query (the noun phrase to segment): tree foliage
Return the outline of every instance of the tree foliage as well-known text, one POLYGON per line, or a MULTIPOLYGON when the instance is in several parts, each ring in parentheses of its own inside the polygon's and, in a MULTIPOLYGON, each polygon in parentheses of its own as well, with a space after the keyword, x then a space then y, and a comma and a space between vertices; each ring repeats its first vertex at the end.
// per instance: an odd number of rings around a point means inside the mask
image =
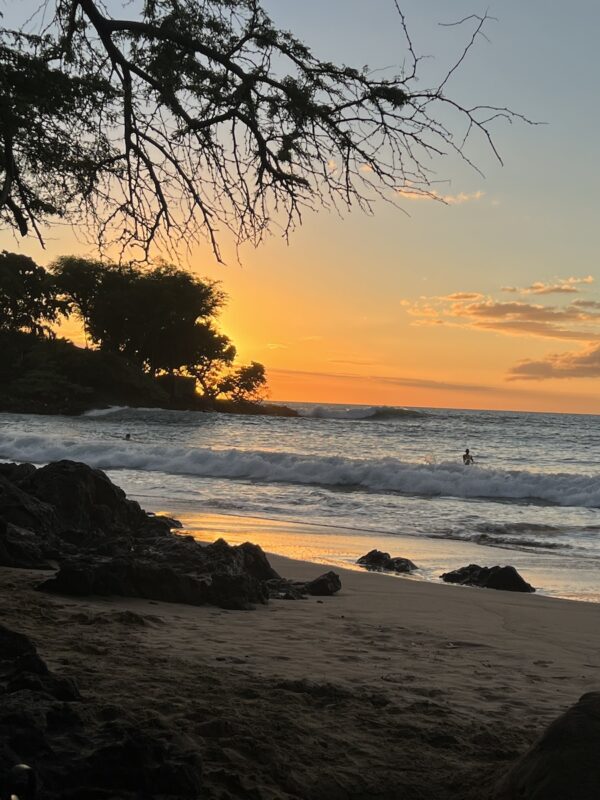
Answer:
POLYGON ((377 196, 394 201, 404 186, 413 193, 430 191, 430 161, 453 151, 469 159, 465 147, 471 134, 478 131, 496 152, 489 132, 493 120, 516 117, 510 110, 488 106, 463 106, 449 94, 451 78, 480 34, 487 18, 469 17, 462 23, 472 26, 464 50, 434 86, 420 83, 420 65, 397 2, 399 32, 405 36, 405 66, 394 75, 322 61, 292 34, 278 29, 256 0, 146 0, 134 7, 124 0, 120 15, 112 15, 99 0, 49 0, 55 14, 41 36, 21 31, 0 31, 0 219, 24 235, 32 231, 42 238, 41 224, 56 217, 93 222, 101 244, 117 241, 125 249, 137 245, 145 259, 156 240, 164 247, 205 235, 219 258, 219 234, 227 228, 238 241, 260 242, 266 231, 279 226, 286 236, 301 220, 303 210, 324 204, 346 209, 355 204, 368 211, 377 196))
POLYGON ((57 320, 65 305, 57 298, 57 291, 50 275, 27 256, 3 251, 0 255, 0 331, 21 331, 38 335, 51 335, 51 324, 57 320))
POLYGON ((59 259, 52 266, 57 285, 69 305, 82 321, 88 338, 103 350, 119 354, 139 364, 153 374, 163 371, 172 372, 193 360, 198 345, 195 327, 200 320, 209 320, 224 303, 224 295, 214 281, 203 281, 188 272, 164 263, 146 271, 133 267, 68 257, 59 259))

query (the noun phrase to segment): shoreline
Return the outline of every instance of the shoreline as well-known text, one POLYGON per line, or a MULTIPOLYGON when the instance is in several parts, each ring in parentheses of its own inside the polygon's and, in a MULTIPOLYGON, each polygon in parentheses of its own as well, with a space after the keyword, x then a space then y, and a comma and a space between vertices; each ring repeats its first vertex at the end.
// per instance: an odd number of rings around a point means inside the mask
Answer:
POLYGON ((177 517, 183 523, 183 530, 203 542, 224 538, 231 544, 240 544, 247 540, 258 544, 271 556, 291 559, 358 573, 369 572, 354 562, 374 547, 389 552, 393 556, 409 557, 420 568, 411 575, 376 573, 396 580, 462 589, 467 587, 454 587, 439 580, 440 573, 473 563, 485 566, 512 564, 536 589, 534 596, 588 603, 600 604, 600 586, 596 562, 549 552, 540 553, 474 543, 456 539, 393 534, 377 531, 366 531, 347 527, 216 512, 194 512, 188 500, 154 503, 147 497, 143 501, 146 508, 154 513, 177 517))

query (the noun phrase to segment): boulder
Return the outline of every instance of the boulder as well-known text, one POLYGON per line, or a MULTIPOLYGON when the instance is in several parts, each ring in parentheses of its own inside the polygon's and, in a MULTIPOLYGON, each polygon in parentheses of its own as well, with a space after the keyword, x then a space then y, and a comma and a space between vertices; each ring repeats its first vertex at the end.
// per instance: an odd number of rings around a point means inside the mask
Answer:
POLYGON ((409 573, 418 568, 413 562, 408 559, 400 557, 391 558, 389 553, 374 549, 358 559, 356 563, 372 571, 390 571, 398 573, 409 573))
POLYGON ((138 503, 127 499, 124 491, 110 481, 104 472, 98 469, 93 469, 85 464, 66 460, 51 463, 37 470, 26 479, 20 483, 20 488, 40 501, 46 503, 54 508, 63 528, 94 530, 98 529, 106 531, 118 528, 136 528, 148 520, 148 516, 143 512, 138 503))
POLYGON ((483 567, 473 564, 469 565, 441 575, 441 579, 449 583, 482 587, 508 591, 525 592, 535 592, 535 588, 525 581, 513 566, 503 566, 483 567))
POLYGON ((337 573, 330 571, 305 584, 305 591, 312 596, 330 596, 341 590, 341 581, 337 573))
POLYGON ((19 527, 43 534, 55 533, 60 527, 59 520, 53 507, 28 493, 0 473, 0 519, 7 523, 11 523, 19 527))
POLYGON ((600 795, 600 760, 598 756, 600 749, 600 692, 590 692, 582 696, 576 704, 550 724, 541 737, 497 785, 492 795, 493 800, 596 800, 600 795))
POLYGON ((256 603, 265 603, 268 598, 266 587, 261 581, 245 573, 232 574, 218 573, 193 574, 183 571, 181 564, 176 567, 158 559, 138 558, 83 557, 62 564, 58 573, 38 587, 40 591, 73 596, 87 596, 91 595, 137 597, 166 602, 193 605, 212 604, 231 609, 249 609, 256 603))
POLYGON ((139 719, 130 719, 124 711, 117 720, 106 714, 108 708, 92 700, 84 701, 73 681, 50 671, 33 644, 26 636, 0 625, 0 798, 16 795, 23 800, 32 800, 37 796, 46 800, 62 800, 66 798, 119 798, 125 800, 158 796, 163 797, 193 798, 202 796, 202 765, 198 753, 191 749, 185 736, 174 730, 165 735, 164 725, 150 724, 140 728, 139 719), (41 787, 42 794, 35 793, 41 787))
POLYGON ((0 566, 6 566, 15 568, 36 569, 52 569, 53 566, 48 559, 56 555, 56 547, 52 538, 42 538, 31 531, 14 525, 0 518, 0 566))
POLYGON ((26 479, 36 471, 36 467, 29 463, 0 463, 0 475, 6 478, 11 482, 17 484, 26 479))

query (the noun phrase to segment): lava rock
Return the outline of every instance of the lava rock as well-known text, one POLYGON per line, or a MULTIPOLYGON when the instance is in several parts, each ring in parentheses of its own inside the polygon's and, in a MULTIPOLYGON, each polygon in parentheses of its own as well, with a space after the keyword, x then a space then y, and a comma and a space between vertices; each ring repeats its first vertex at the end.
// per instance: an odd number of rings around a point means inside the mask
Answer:
POLYGON ((32 531, 13 525, 0 518, 0 565, 17 568, 48 570, 54 568, 48 559, 56 555, 56 547, 54 541, 48 538, 42 539, 32 531))
POLYGON ((11 482, 18 485, 18 484, 36 472, 36 467, 29 463, 0 463, 0 475, 6 478, 11 482))
POLYGON ((29 494, 7 478, 0 474, 0 519, 7 523, 11 523, 19 527, 40 533, 48 534, 56 532, 60 526, 59 521, 54 509, 50 504, 43 502, 29 494))
POLYGON ((96 529, 135 528, 148 520, 148 516, 143 512, 138 503, 127 499, 124 491, 110 481, 104 472, 81 463, 62 459, 38 469, 19 485, 24 491, 54 508, 61 521, 62 526, 66 528, 92 530, 96 529))
POLYGON ((492 796, 495 800, 598 800, 600 784, 600 761, 597 756, 600 749, 600 692, 590 692, 582 696, 576 704, 550 724, 541 737, 497 785, 492 796))
POLYGON ((194 798, 202 796, 202 767, 200 756, 183 734, 155 728, 151 731, 144 729, 122 712, 117 719, 107 717, 107 707, 92 701, 84 701, 73 681, 52 673, 38 654, 35 645, 25 636, 0 625, 0 798, 9 797, 16 793, 23 800, 32 800, 36 796, 49 800, 63 800, 67 798, 118 798, 128 800, 158 796, 163 797, 194 798), (35 765, 34 772, 24 762, 35 765))
POLYGON ((154 560, 144 559, 95 558, 84 557, 63 564, 56 576, 42 583, 37 589, 47 592, 73 596, 87 596, 92 595, 137 597, 166 602, 194 605, 214 604, 224 608, 245 610, 253 607, 254 603, 265 603, 268 598, 267 590, 261 581, 247 574, 208 573, 200 575, 189 574, 158 559, 154 560))
POLYGON ((338 574, 332 571, 330 571, 305 584, 305 591, 312 596, 330 596, 341 590, 341 581, 338 574))
POLYGON ((358 559, 356 563, 371 571, 390 571, 398 573, 409 573, 418 568, 413 562, 408 559, 400 557, 396 557, 392 558, 389 553, 374 549, 358 559))
POLYGON ((535 588, 525 581, 513 566, 503 566, 483 567, 473 564, 443 574, 439 577, 446 582, 500 590, 522 592, 535 592, 535 588))

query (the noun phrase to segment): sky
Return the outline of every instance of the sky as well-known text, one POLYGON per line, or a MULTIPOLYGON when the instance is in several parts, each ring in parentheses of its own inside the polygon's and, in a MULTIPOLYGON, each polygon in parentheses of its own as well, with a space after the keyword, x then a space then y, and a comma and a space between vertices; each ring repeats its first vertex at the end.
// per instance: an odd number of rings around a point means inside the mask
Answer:
MULTIPOLYGON (((451 156, 435 163, 435 190, 447 203, 402 196, 399 209, 379 202, 372 217, 356 211, 342 218, 326 211, 307 216, 288 244, 275 234, 257 249, 243 247, 240 264, 226 246, 226 265, 217 264, 206 246, 194 248, 187 265, 200 275, 219 279, 230 298, 220 325, 236 344, 241 361, 257 360, 266 364, 271 400, 600 413, 600 272, 598 268, 597 186, 600 173, 596 140, 600 122, 597 88, 600 60, 596 39, 600 24, 600 5, 594 0, 575 0, 567 5, 539 0, 493 0, 485 6, 476 0, 406 0, 402 5, 416 51, 425 56, 423 85, 459 56, 467 30, 442 25, 485 10, 494 19, 449 84, 447 92, 465 103, 507 106, 544 125, 499 122, 493 130, 502 166, 482 141, 473 140, 469 153, 483 175, 451 156)), ((291 30, 324 59, 375 68, 401 65, 407 53, 392 0, 302 0, 264 0, 265 7, 280 26, 291 30)), ((43 264, 64 253, 95 254, 66 227, 49 228, 45 252, 33 240, 17 241, 7 232, 0 232, 0 248, 23 251, 43 264)), ((4 1, 5 25, 25 5, 4 1)))

